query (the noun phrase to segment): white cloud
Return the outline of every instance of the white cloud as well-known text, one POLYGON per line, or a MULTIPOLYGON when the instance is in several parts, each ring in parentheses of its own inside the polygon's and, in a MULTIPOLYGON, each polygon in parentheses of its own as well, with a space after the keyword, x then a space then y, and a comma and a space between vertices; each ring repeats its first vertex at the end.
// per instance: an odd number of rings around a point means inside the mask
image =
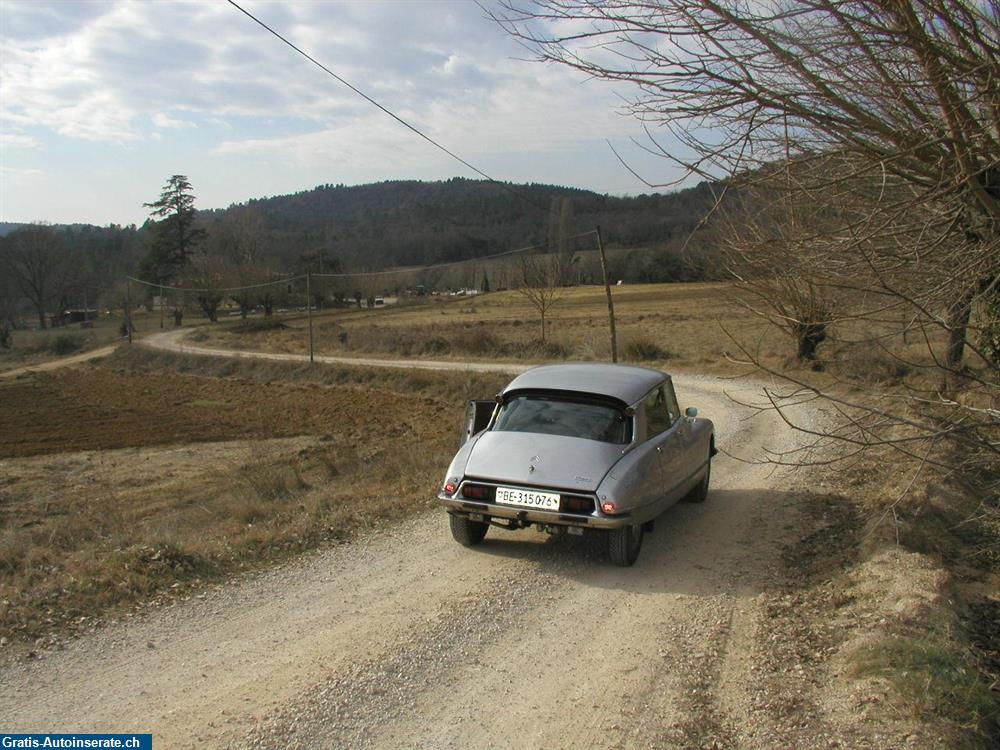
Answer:
POLYGON ((0 133, 0 144, 5 148, 34 149, 39 148, 41 144, 40 140, 34 137, 20 133, 0 133))
POLYGON ((174 118, 162 112, 158 112, 153 115, 152 120, 154 126, 161 129, 170 129, 191 128, 195 127, 194 123, 187 121, 174 118))
POLYGON ((0 174, 11 177, 24 177, 31 178, 44 176, 46 174, 42 170, 31 168, 15 168, 4 165, 0 165, 0 174))
MULTIPOLYGON (((229 178, 233 196, 245 197, 249 177, 262 193, 275 193, 271 179, 290 163, 303 166, 302 175, 350 175, 359 182, 412 174, 471 175, 467 170, 389 118, 224 2, 115 2, 84 5, 38 1, 3 4, 0 119, 9 134, 2 145, 20 149, 18 166, 58 173, 55 148, 31 148, 48 141, 45 130, 70 141, 89 165, 107 164, 106 185, 121 185, 115 155, 128 158, 128 179, 140 180, 139 173, 207 170, 236 155, 253 159, 255 174, 241 166, 240 178, 206 173, 224 196, 224 181, 229 178)), ((589 187, 601 188, 592 167, 582 164, 578 172, 566 171, 566 153, 607 155, 604 137, 620 142, 641 131, 636 123, 616 114, 617 100, 608 86, 585 82, 568 68, 530 64, 513 58, 524 52, 472 3, 296 2, 276 3, 245 0, 246 7, 340 75, 473 164, 491 159, 497 179, 508 179, 504 163, 536 164, 538 181, 572 183, 586 173, 589 187)), ((622 186, 622 169, 607 184, 622 186)))

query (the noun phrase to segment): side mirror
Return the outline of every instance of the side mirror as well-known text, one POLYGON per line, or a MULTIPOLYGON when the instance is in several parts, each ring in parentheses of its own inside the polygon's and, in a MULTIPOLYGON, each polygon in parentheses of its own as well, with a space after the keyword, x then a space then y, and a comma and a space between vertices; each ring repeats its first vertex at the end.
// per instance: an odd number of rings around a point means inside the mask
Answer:
POLYGON ((691 419, 697 418, 698 413, 698 409, 694 407, 688 407, 685 411, 685 416, 691 419))

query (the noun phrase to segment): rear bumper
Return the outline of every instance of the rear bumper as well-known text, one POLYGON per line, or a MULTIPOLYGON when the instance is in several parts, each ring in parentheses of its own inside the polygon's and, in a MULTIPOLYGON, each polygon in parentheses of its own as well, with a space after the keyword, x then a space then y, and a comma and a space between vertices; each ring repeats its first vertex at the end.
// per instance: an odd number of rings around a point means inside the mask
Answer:
POLYGON ((529 509, 452 497, 439 492, 438 499, 450 513, 456 513, 466 515, 473 513, 495 518, 550 525, 572 526, 584 528, 611 529, 632 525, 636 522, 630 514, 625 513, 612 516, 604 515, 581 515, 534 509, 529 509))

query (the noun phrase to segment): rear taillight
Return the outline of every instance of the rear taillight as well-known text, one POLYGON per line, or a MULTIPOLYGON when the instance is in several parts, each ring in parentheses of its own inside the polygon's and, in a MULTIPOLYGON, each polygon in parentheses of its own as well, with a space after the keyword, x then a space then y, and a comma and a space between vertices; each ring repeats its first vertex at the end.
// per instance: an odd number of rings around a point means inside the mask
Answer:
POLYGON ((489 489, 486 485, 465 483, 462 488, 462 496, 471 499, 484 500, 488 499, 489 489))
POLYGON ((443 491, 448 495, 454 495, 457 489, 457 480, 450 479, 446 481, 443 487, 443 491))
POLYGON ((618 512, 618 508, 614 502, 603 502, 601 507, 603 512, 607 514, 613 514, 618 512))
POLYGON ((594 510, 594 502, 588 498, 569 496, 563 496, 561 509, 564 511, 572 511, 589 513, 594 510))

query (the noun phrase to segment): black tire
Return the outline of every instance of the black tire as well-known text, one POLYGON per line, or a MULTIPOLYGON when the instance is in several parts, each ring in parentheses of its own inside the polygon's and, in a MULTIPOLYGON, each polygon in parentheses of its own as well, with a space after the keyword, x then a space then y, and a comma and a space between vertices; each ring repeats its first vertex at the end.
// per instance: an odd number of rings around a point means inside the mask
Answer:
POLYGON ((711 457, 707 462, 704 475, 700 482, 686 495, 685 501, 691 503, 702 503, 707 499, 709 488, 711 469, 711 457))
POLYGON ((468 547, 479 545, 483 540, 489 528, 489 522, 482 522, 472 521, 468 516, 456 514, 449 514, 450 529, 454 539, 461 544, 468 547))
POLYGON ((621 567, 629 567, 636 562, 642 545, 644 529, 641 523, 610 530, 608 534, 608 546, 609 558, 614 565, 621 567))

